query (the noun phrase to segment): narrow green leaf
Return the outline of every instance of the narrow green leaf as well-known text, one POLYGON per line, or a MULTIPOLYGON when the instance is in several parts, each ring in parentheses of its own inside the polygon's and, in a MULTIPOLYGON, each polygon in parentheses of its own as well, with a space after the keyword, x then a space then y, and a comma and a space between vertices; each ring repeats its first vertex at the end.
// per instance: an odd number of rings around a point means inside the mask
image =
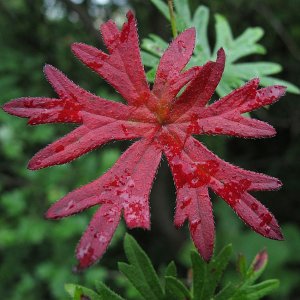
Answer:
POLYGON ((150 0, 164 16, 167 20, 170 20, 169 10, 168 6, 164 1, 160 0, 150 0))
POLYGON ((230 93, 233 89, 230 85, 229 82, 231 81, 225 78, 227 77, 223 77, 216 90, 219 96, 222 97, 223 97, 230 93))
POLYGON ((143 300, 144 299, 149 300, 153 300, 158 299, 157 297, 149 285, 147 281, 147 278, 135 267, 131 265, 125 263, 119 262, 118 265, 119 270, 127 277, 129 281, 136 289, 141 295, 143 300))
POLYGON ((285 86, 287 87, 287 91, 294 94, 300 94, 300 89, 295 85, 287 81, 275 78, 265 76, 260 78, 260 84, 264 86, 275 85, 280 85, 285 86))
POLYGON ((240 36, 235 39, 233 46, 238 48, 243 45, 255 44, 255 43, 261 39, 264 34, 264 32, 262 28, 258 27, 254 27, 250 28, 247 28, 240 36))
POLYGON ((90 298, 92 300, 102 300, 102 299, 97 293, 92 290, 82 286, 74 284, 65 284, 65 289, 72 298, 72 299, 77 300, 81 300, 82 295, 83 296, 86 296, 90 298))
POLYGON ((153 41, 160 49, 161 49, 162 55, 164 51, 168 48, 169 44, 161 38, 161 37, 154 34, 149 34, 149 36, 153 41))
POLYGON ((229 260, 232 254, 232 245, 230 244, 223 248, 219 254, 214 258, 212 260, 209 264, 207 270, 206 279, 207 277, 207 282, 204 288, 203 297, 203 299, 209 299, 214 296, 215 290, 220 280, 223 273, 229 262, 229 260))
POLYGON ((143 39, 142 44, 142 48, 150 52, 154 55, 158 57, 161 57, 165 50, 167 49, 168 45, 164 40, 157 36, 153 34, 150 34, 148 38, 143 39))
POLYGON ((151 70, 146 73, 147 79, 149 82, 154 82, 156 73, 156 68, 152 68, 151 70))
POLYGON ((214 52, 214 56, 215 56, 218 50, 222 47, 225 49, 230 49, 232 48, 233 38, 230 26, 227 20, 224 16, 217 14, 215 16, 215 21, 216 21, 215 25, 216 35, 216 42, 214 52))
POLYGON ((171 261, 168 265, 165 271, 165 276, 171 276, 176 277, 177 275, 177 269, 175 264, 174 261, 171 261))
POLYGON ((258 284, 254 285, 246 289, 247 300, 255 300, 260 299, 267 295, 268 295, 273 292, 273 291, 279 287, 279 280, 274 279, 270 279, 262 282, 258 284))
POLYGON ((206 264, 196 251, 192 251, 191 254, 192 265, 193 275, 193 299, 198 300, 203 300, 202 295, 205 284, 207 266, 206 264))
POLYGON ((114 300, 126 300, 120 296, 113 291, 107 286, 103 283, 99 281, 96 283, 96 287, 101 299, 102 300, 107 300, 105 299, 114 300))
POLYGON ((131 282, 139 291, 146 299, 161 299, 163 296, 163 291, 161 286, 157 275, 149 258, 134 239, 134 238, 127 234, 126 234, 124 242, 124 247, 126 255, 130 265, 122 264, 118 264, 121 266, 121 270, 128 278, 131 282), (137 284, 141 282, 143 284, 137 284))
POLYGON ((197 33, 197 47, 196 45, 195 52, 199 55, 203 62, 205 62, 210 58, 211 54, 211 52, 208 39, 208 30, 209 14, 209 10, 207 7, 203 6, 199 6, 196 11, 194 15, 193 21, 193 25, 195 26, 197 33))
POLYGON ((182 31, 188 28, 189 27, 191 27, 191 15, 188 0, 174 0, 175 7, 176 11, 176 19, 177 25, 180 31, 182 31))
POLYGON ((256 44, 244 44, 243 46, 237 47, 233 47, 228 51, 227 52, 228 56, 227 58, 227 62, 232 62, 236 61, 241 58, 247 56, 254 54, 266 54, 266 50, 262 45, 256 44))
POLYGON ((245 279, 247 274, 246 257, 244 256, 246 255, 240 254, 238 258, 238 260, 237 264, 238 270, 240 273, 243 279, 245 279))
POLYGON ((230 66, 230 72, 234 73, 237 76, 246 80, 247 80, 264 75, 269 75, 281 72, 282 68, 279 64, 275 63, 263 62, 255 62, 253 63, 240 63, 230 66))
POLYGON ((189 290, 187 288, 181 281, 176 278, 172 276, 166 276, 165 278, 166 284, 165 288, 167 296, 169 294, 178 295, 179 297, 177 298, 182 299, 191 299, 191 295, 189 290))
POLYGON ((143 64, 144 65, 148 67, 155 67, 157 66, 159 62, 159 58, 155 56, 144 51, 141 51, 141 55, 143 64))
POLYGON ((231 297, 235 294, 236 290, 236 288, 232 283, 228 283, 213 299, 216 300, 226 300, 231 299, 231 297))

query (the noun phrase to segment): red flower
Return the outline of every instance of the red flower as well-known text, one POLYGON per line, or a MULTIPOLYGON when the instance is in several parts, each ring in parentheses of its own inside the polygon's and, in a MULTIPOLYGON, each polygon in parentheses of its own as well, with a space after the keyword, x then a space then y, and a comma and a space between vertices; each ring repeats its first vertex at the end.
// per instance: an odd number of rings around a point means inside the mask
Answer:
POLYGON ((48 65, 44 69, 46 76, 58 95, 59 99, 45 98, 22 98, 14 100, 3 106, 6 112, 22 117, 28 117, 31 125, 60 122, 79 123, 78 127, 69 134, 48 146, 36 154, 29 163, 28 168, 34 170, 54 165, 66 163, 112 140, 125 140, 139 138, 119 159, 109 171, 97 180, 68 194, 49 209, 45 217, 54 219, 65 217, 79 212, 94 205, 101 205, 80 241, 76 251, 80 269, 88 267, 103 255, 120 220, 122 212, 128 228, 140 227, 150 229, 150 216, 148 199, 152 183, 163 153, 167 159, 173 174, 177 190, 177 201, 175 217, 175 225, 179 227, 188 219, 192 239, 203 258, 208 261, 212 256, 214 241, 214 225, 212 207, 208 192, 208 187, 221 197, 231 206, 241 219, 255 231, 268 238, 277 239, 283 238, 276 220, 268 210, 248 192, 252 191, 277 189, 282 185, 278 179, 238 168, 220 159, 191 135, 198 134, 227 135, 250 138, 275 136, 275 129, 264 122, 243 117, 242 114, 273 103, 284 94, 285 88, 281 86, 272 86, 258 90, 259 80, 255 79, 221 99, 209 105, 208 104, 221 78, 224 69, 225 55, 223 48, 219 50, 216 62, 210 61, 201 67, 195 67, 182 72, 192 54, 195 41, 195 30, 191 28, 180 34, 170 45, 161 59, 152 90, 148 85, 141 61, 135 20, 133 14, 129 12, 127 21, 120 32, 113 21, 109 21, 101 26, 102 35, 108 50, 108 54, 88 45, 77 43, 72 46, 72 50, 79 59, 96 72, 118 91, 127 102, 127 105, 110 101, 94 95, 80 88, 53 67, 48 65), (185 90, 178 96, 179 91, 185 86, 185 90))

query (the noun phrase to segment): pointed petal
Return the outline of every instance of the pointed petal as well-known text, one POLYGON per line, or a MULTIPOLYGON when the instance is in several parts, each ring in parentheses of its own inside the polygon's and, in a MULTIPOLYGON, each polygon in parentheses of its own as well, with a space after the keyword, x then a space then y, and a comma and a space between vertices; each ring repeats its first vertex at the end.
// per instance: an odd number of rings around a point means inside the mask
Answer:
MULTIPOLYGON (((108 55, 93 47, 79 43, 72 44, 72 49, 74 53, 82 62, 95 71, 118 91, 129 104, 132 105, 139 106, 147 102, 150 92, 141 60, 139 49, 138 38, 135 19, 132 13, 130 11, 127 15, 128 21, 123 27, 120 34, 116 34, 112 37, 108 30, 108 26, 111 30, 112 24, 108 25, 104 26, 103 35, 106 35, 105 40, 111 53, 108 55)), ((113 28, 114 33, 117 31, 113 28)))
POLYGON ((234 210, 243 221, 255 231, 265 237, 278 240, 283 240, 283 236, 281 232, 280 228, 274 216, 270 213, 266 207, 249 194, 245 193, 240 200, 235 203, 234 205, 229 201, 225 198, 224 199, 234 210))
MULTIPOLYGON (((273 137, 276 133, 275 129, 267 123, 250 118, 243 117, 240 113, 248 112, 263 106, 271 104, 277 101, 285 92, 285 88, 280 86, 275 86, 257 90, 259 82, 259 79, 253 79, 240 88, 235 90, 228 95, 215 102, 208 107, 200 108, 192 114, 186 114, 185 117, 186 122, 189 123, 188 130, 191 134, 218 134, 235 136, 249 138, 273 137)), ((184 121, 182 117, 181 122, 184 121)))
POLYGON ((92 122, 89 124, 81 126, 74 130, 70 133, 41 150, 33 157, 29 163, 28 168, 34 170, 43 168, 54 165, 67 163, 94 149, 103 145, 112 140, 126 140, 140 137, 149 132, 153 126, 145 123, 137 125, 133 123, 125 121, 115 121, 105 117, 105 121, 102 117, 98 122, 92 122))
POLYGON ((224 114, 224 113, 232 111, 237 109, 241 114, 240 107, 244 104, 255 98, 259 84, 259 79, 255 78, 239 88, 234 90, 226 96, 215 102, 211 105, 204 111, 205 117, 224 114))
MULTIPOLYGON (((211 216, 207 188, 209 187, 227 202, 246 223, 259 233, 267 237, 275 239, 283 239, 277 222, 264 206, 248 193, 248 191, 255 190, 269 190, 278 188, 282 185, 279 180, 265 175, 253 172, 247 171, 231 165, 221 160, 207 149, 199 142, 191 137, 185 137, 185 133, 175 132, 169 128, 161 134, 160 141, 164 146, 164 153, 167 158, 172 171, 175 182, 178 195, 178 201, 176 211, 176 225, 181 226, 187 217, 189 218, 191 230, 194 219, 194 228, 198 229, 203 219, 203 215, 211 216), (199 193, 199 206, 195 206, 195 193, 199 193), (203 211, 200 212, 201 207, 203 211)), ((206 254, 209 259, 210 250, 214 247, 208 243, 203 246, 203 236, 200 234, 206 234, 210 244, 213 240, 212 222, 207 219, 204 224, 208 230, 201 229, 197 234, 195 242, 199 250, 206 254)))
POLYGON ((213 255, 214 241, 215 232, 214 231, 214 222, 211 202, 209 196, 207 188, 198 188, 195 192, 197 196, 196 200, 190 208, 189 211, 189 227, 192 238, 196 247, 201 255, 205 261, 209 261, 213 255))
POLYGON ((224 115, 206 118, 199 118, 199 119, 195 116, 191 123, 189 125, 188 129, 191 134, 223 135, 227 135, 246 138, 261 138, 272 137, 276 135, 275 129, 270 125, 264 122, 257 120, 249 118, 236 114, 228 114, 224 115))
POLYGON ((8 113, 22 117, 29 118, 28 124, 33 125, 55 122, 82 123, 82 112, 84 111, 95 114, 120 119, 128 119, 131 112, 128 106, 119 103, 106 100, 96 96, 86 91, 78 86, 70 80, 61 72, 52 66, 46 65, 44 69, 45 74, 48 80, 51 84, 61 99, 57 99, 36 97, 21 98, 13 100, 4 105, 3 109, 8 113))
POLYGON ((192 159, 200 161, 205 158, 207 162, 209 158, 214 164, 214 169, 211 167, 207 169, 202 168, 206 174, 211 174, 208 184, 212 189, 230 205, 243 220, 257 232, 267 237, 275 239, 282 239, 279 227, 275 219, 261 203, 252 196, 248 194, 248 191, 255 190, 268 190, 277 189, 281 186, 281 182, 277 179, 263 174, 247 171, 231 165, 221 160, 203 146, 203 145, 193 138, 188 138, 185 144, 185 150, 187 154, 192 159))
POLYGON ((79 262, 77 269, 79 271, 88 267, 93 264, 102 257, 107 248, 118 225, 120 221, 121 211, 121 207, 114 205, 104 204, 95 214, 92 219, 87 229, 81 239, 77 247, 76 252, 76 256, 79 262))
POLYGON ((46 215, 47 218, 61 218, 78 212, 88 207, 98 204, 105 203, 113 205, 119 205, 123 207, 125 220, 129 228, 140 227, 147 229, 150 227, 150 216, 148 199, 156 171, 161 158, 161 151, 156 145, 152 145, 149 140, 141 140, 132 145, 119 159, 111 169, 98 179, 91 183, 70 193, 66 196, 51 206, 46 215))
POLYGON ((195 245, 201 255, 205 261, 209 261, 213 254, 214 242, 215 231, 214 230, 214 221, 211 202, 209 196, 207 187, 192 188, 186 186, 181 188, 177 188, 177 200, 176 211, 175 215, 174 222, 177 227, 181 226, 186 219, 188 219, 190 232, 195 245))
POLYGON ((70 102, 66 105, 66 101, 59 99, 36 97, 25 97, 12 100, 3 106, 4 111, 10 114, 25 118, 29 118, 28 123, 31 125, 42 124, 54 122, 62 122, 77 123, 81 123, 82 119, 79 113, 82 107, 78 104, 70 102))
POLYGON ((216 62, 209 62, 202 67, 198 74, 193 81, 189 84, 185 90, 176 102, 176 105, 173 110, 171 119, 175 121, 179 122, 185 119, 185 114, 188 114, 189 116, 205 106, 212 96, 215 90, 221 79, 223 72, 225 64, 225 54, 222 48, 218 52, 218 56, 216 62))
POLYGON ((116 47, 117 47, 120 42, 120 32, 116 24, 111 20, 108 21, 100 26, 100 32, 101 30, 103 40, 106 46, 110 53, 112 53, 116 47))
POLYGON ((86 185, 71 192, 58 201, 53 204, 48 210, 44 216, 48 219, 58 219, 72 215, 80 212, 88 208, 96 205, 100 203, 99 197, 99 193, 101 186, 101 179, 98 179, 86 185))
POLYGON ((214 189, 218 189, 218 185, 214 185, 216 181, 227 183, 231 182, 231 181, 242 184, 248 184, 247 191, 270 190, 275 190, 280 188, 282 184, 278 179, 267 175, 255 172, 245 170, 241 168, 228 163, 221 159, 209 150, 202 144, 194 138, 187 138, 184 147, 185 151, 193 160, 198 161, 205 161, 207 164, 206 172, 213 175, 210 181, 210 186, 214 189))
POLYGON ((157 71, 153 88, 153 93, 159 98, 168 93, 167 91, 173 80, 179 77, 179 75, 182 70, 188 62, 193 52, 195 44, 195 37, 196 33, 194 28, 190 28, 179 34, 164 53, 160 61, 157 71))
POLYGON ((280 97, 284 96, 284 95, 286 91, 286 87, 277 85, 273 86, 271 86, 258 90, 255 97, 250 101, 241 107, 241 111, 242 113, 252 111, 261 107, 272 104, 279 100, 280 97))
MULTIPOLYGON (((177 149, 181 147, 181 143, 176 143, 176 139, 173 139, 173 143, 166 143, 164 149, 164 153, 167 159, 171 169, 175 183, 177 192, 177 201, 175 217, 175 224, 177 227, 182 226, 185 220, 188 219, 192 238, 197 248, 204 260, 209 261, 213 253, 214 241, 214 225, 211 201, 210 200, 207 186, 210 180, 210 174, 204 171, 208 168, 206 162, 193 161, 185 152, 184 148, 180 151, 177 149)), ((170 135, 169 137, 169 142, 172 138, 170 135)), ((164 140, 168 139, 166 136, 164 140)))
POLYGON ((193 67, 182 73, 181 73, 176 76, 172 77, 166 84, 164 90, 160 91, 160 103, 164 103, 164 105, 169 105, 172 101, 176 100, 174 98, 185 85, 196 77, 199 72, 201 68, 202 67, 193 67))
POLYGON ((48 80, 51 84, 61 99, 65 101, 66 108, 70 107, 70 103, 74 105, 76 104, 80 106, 81 110, 91 113, 99 115, 105 115, 106 117, 110 117, 118 119, 127 119, 130 112, 129 108, 125 105, 121 103, 116 102, 107 100, 97 96, 83 89, 77 85, 72 81, 65 76, 62 72, 50 65, 46 65, 44 68, 44 72, 48 80))

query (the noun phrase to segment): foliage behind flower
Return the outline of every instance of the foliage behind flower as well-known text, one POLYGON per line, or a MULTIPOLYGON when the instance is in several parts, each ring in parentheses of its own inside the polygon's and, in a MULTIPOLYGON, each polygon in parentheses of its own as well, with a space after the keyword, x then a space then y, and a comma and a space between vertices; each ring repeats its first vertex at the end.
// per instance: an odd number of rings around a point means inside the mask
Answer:
POLYGON ((47 98, 20 98, 5 104, 4 110, 17 116, 30 118, 28 123, 32 125, 51 123, 77 123, 81 125, 64 137, 48 146, 36 154, 30 162, 28 167, 33 170, 68 162, 112 140, 126 140, 139 139, 126 151, 109 171, 97 180, 70 193, 52 206, 45 215, 49 218, 60 218, 77 213, 89 207, 100 204, 99 208, 79 243, 76 253, 79 261, 78 269, 87 268, 103 255, 113 235, 123 213, 128 228, 140 227, 150 229, 149 195, 152 183, 162 154, 166 157, 172 171, 177 191, 177 201, 175 217, 175 225, 179 227, 188 219, 192 239, 203 258, 208 261, 212 256, 214 244, 214 226, 211 203, 208 192, 208 187, 224 199, 245 223, 264 236, 274 239, 283 239, 275 217, 259 202, 249 194, 250 191, 278 189, 281 185, 278 179, 262 174, 244 170, 226 163, 211 152, 191 135, 227 135, 250 138, 274 137, 275 132, 274 128, 263 122, 242 116, 242 114, 273 103, 285 93, 285 88, 277 85, 258 90, 259 80, 255 79, 212 104, 208 103, 221 79, 225 63, 225 54, 222 48, 218 51, 216 62, 210 61, 200 67, 195 67, 183 71, 193 52, 195 41, 195 30, 191 28, 181 33, 170 45, 160 60, 153 87, 150 91, 141 61, 135 19, 130 11, 127 16, 128 20, 120 31, 113 21, 109 21, 101 26, 102 36, 108 50, 108 54, 88 45, 78 43, 72 46, 73 52, 87 65, 101 76, 121 94, 128 105, 110 101, 94 95, 77 86, 58 70, 49 65, 44 68, 46 76, 58 95, 59 99, 47 98))

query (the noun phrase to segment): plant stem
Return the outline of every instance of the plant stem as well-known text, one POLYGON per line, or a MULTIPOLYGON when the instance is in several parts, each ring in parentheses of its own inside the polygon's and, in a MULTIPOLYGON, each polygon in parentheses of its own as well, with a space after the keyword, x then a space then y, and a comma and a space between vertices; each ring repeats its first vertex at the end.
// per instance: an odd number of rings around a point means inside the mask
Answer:
POLYGON ((173 0, 168 0, 168 4, 170 16, 170 20, 171 24, 172 32, 174 39, 177 35, 177 30, 175 16, 173 6, 173 0))

